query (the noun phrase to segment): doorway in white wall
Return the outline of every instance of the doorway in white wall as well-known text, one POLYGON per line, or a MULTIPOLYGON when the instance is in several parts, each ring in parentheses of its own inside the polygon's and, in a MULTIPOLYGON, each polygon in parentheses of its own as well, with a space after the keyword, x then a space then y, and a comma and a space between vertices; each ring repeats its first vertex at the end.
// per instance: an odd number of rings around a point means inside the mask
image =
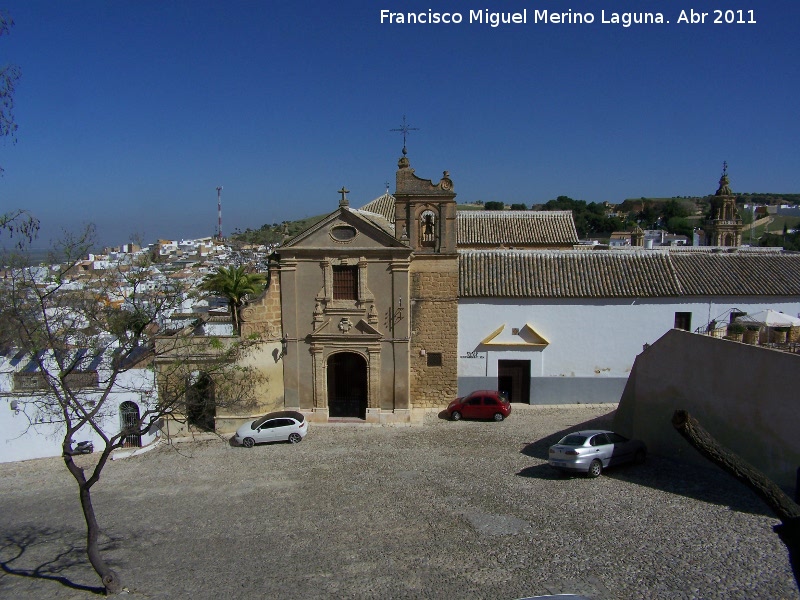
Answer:
POLYGON ((514 402, 530 403, 531 360, 498 360, 498 391, 506 395, 509 401, 514 402))

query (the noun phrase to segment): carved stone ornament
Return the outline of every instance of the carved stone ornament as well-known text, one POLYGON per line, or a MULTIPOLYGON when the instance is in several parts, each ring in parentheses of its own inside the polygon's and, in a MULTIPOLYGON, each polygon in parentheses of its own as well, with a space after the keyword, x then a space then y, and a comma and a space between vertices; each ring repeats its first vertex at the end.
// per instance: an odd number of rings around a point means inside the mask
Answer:
POLYGON ((338 325, 338 328, 342 333, 347 334, 353 325, 349 318, 346 317, 341 319, 338 325))
POLYGON ((368 314, 368 322, 371 324, 376 324, 378 321, 378 314, 376 308, 374 304, 371 304, 370 307, 368 314))
POLYGON ((443 172, 443 177, 440 182, 439 185, 441 189, 448 191, 452 190, 453 186, 453 181, 449 178, 449 174, 448 170, 443 172))

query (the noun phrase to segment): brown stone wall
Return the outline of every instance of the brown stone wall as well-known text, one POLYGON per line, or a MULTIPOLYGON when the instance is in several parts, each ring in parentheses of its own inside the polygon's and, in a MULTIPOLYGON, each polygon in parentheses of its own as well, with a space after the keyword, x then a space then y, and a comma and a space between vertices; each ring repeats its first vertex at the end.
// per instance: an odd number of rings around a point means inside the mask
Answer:
POLYGON ((412 263, 411 286, 412 307, 411 316, 412 335, 410 364, 411 378, 411 402, 415 408, 434 408, 445 407, 457 394, 458 308, 458 272, 456 259, 440 259, 431 261, 416 260, 412 263), (428 356, 432 353, 442 353, 442 366, 428 366, 428 356))
POLYGON ((269 286, 262 295, 242 310, 241 334, 244 339, 252 335, 259 335, 265 342, 282 338, 281 312, 280 277, 277 267, 270 267, 270 275, 269 286))

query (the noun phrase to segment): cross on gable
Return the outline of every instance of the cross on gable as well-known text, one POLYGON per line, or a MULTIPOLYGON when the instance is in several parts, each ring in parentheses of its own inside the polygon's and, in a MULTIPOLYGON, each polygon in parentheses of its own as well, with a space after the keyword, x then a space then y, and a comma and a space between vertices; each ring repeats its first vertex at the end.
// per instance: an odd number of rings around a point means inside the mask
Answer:
POLYGON ((339 203, 340 206, 348 206, 349 204, 348 200, 345 195, 351 191, 347 190, 343 185, 339 192, 342 196, 339 203))

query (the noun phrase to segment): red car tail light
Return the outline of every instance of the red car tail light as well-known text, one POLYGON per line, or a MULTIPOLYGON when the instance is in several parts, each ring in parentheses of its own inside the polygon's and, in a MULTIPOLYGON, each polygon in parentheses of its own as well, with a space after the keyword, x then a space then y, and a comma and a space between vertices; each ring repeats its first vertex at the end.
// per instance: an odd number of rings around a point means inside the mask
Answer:
POLYGON ((579 455, 578 451, 574 450, 568 450, 563 453, 566 455, 575 456, 579 455))

